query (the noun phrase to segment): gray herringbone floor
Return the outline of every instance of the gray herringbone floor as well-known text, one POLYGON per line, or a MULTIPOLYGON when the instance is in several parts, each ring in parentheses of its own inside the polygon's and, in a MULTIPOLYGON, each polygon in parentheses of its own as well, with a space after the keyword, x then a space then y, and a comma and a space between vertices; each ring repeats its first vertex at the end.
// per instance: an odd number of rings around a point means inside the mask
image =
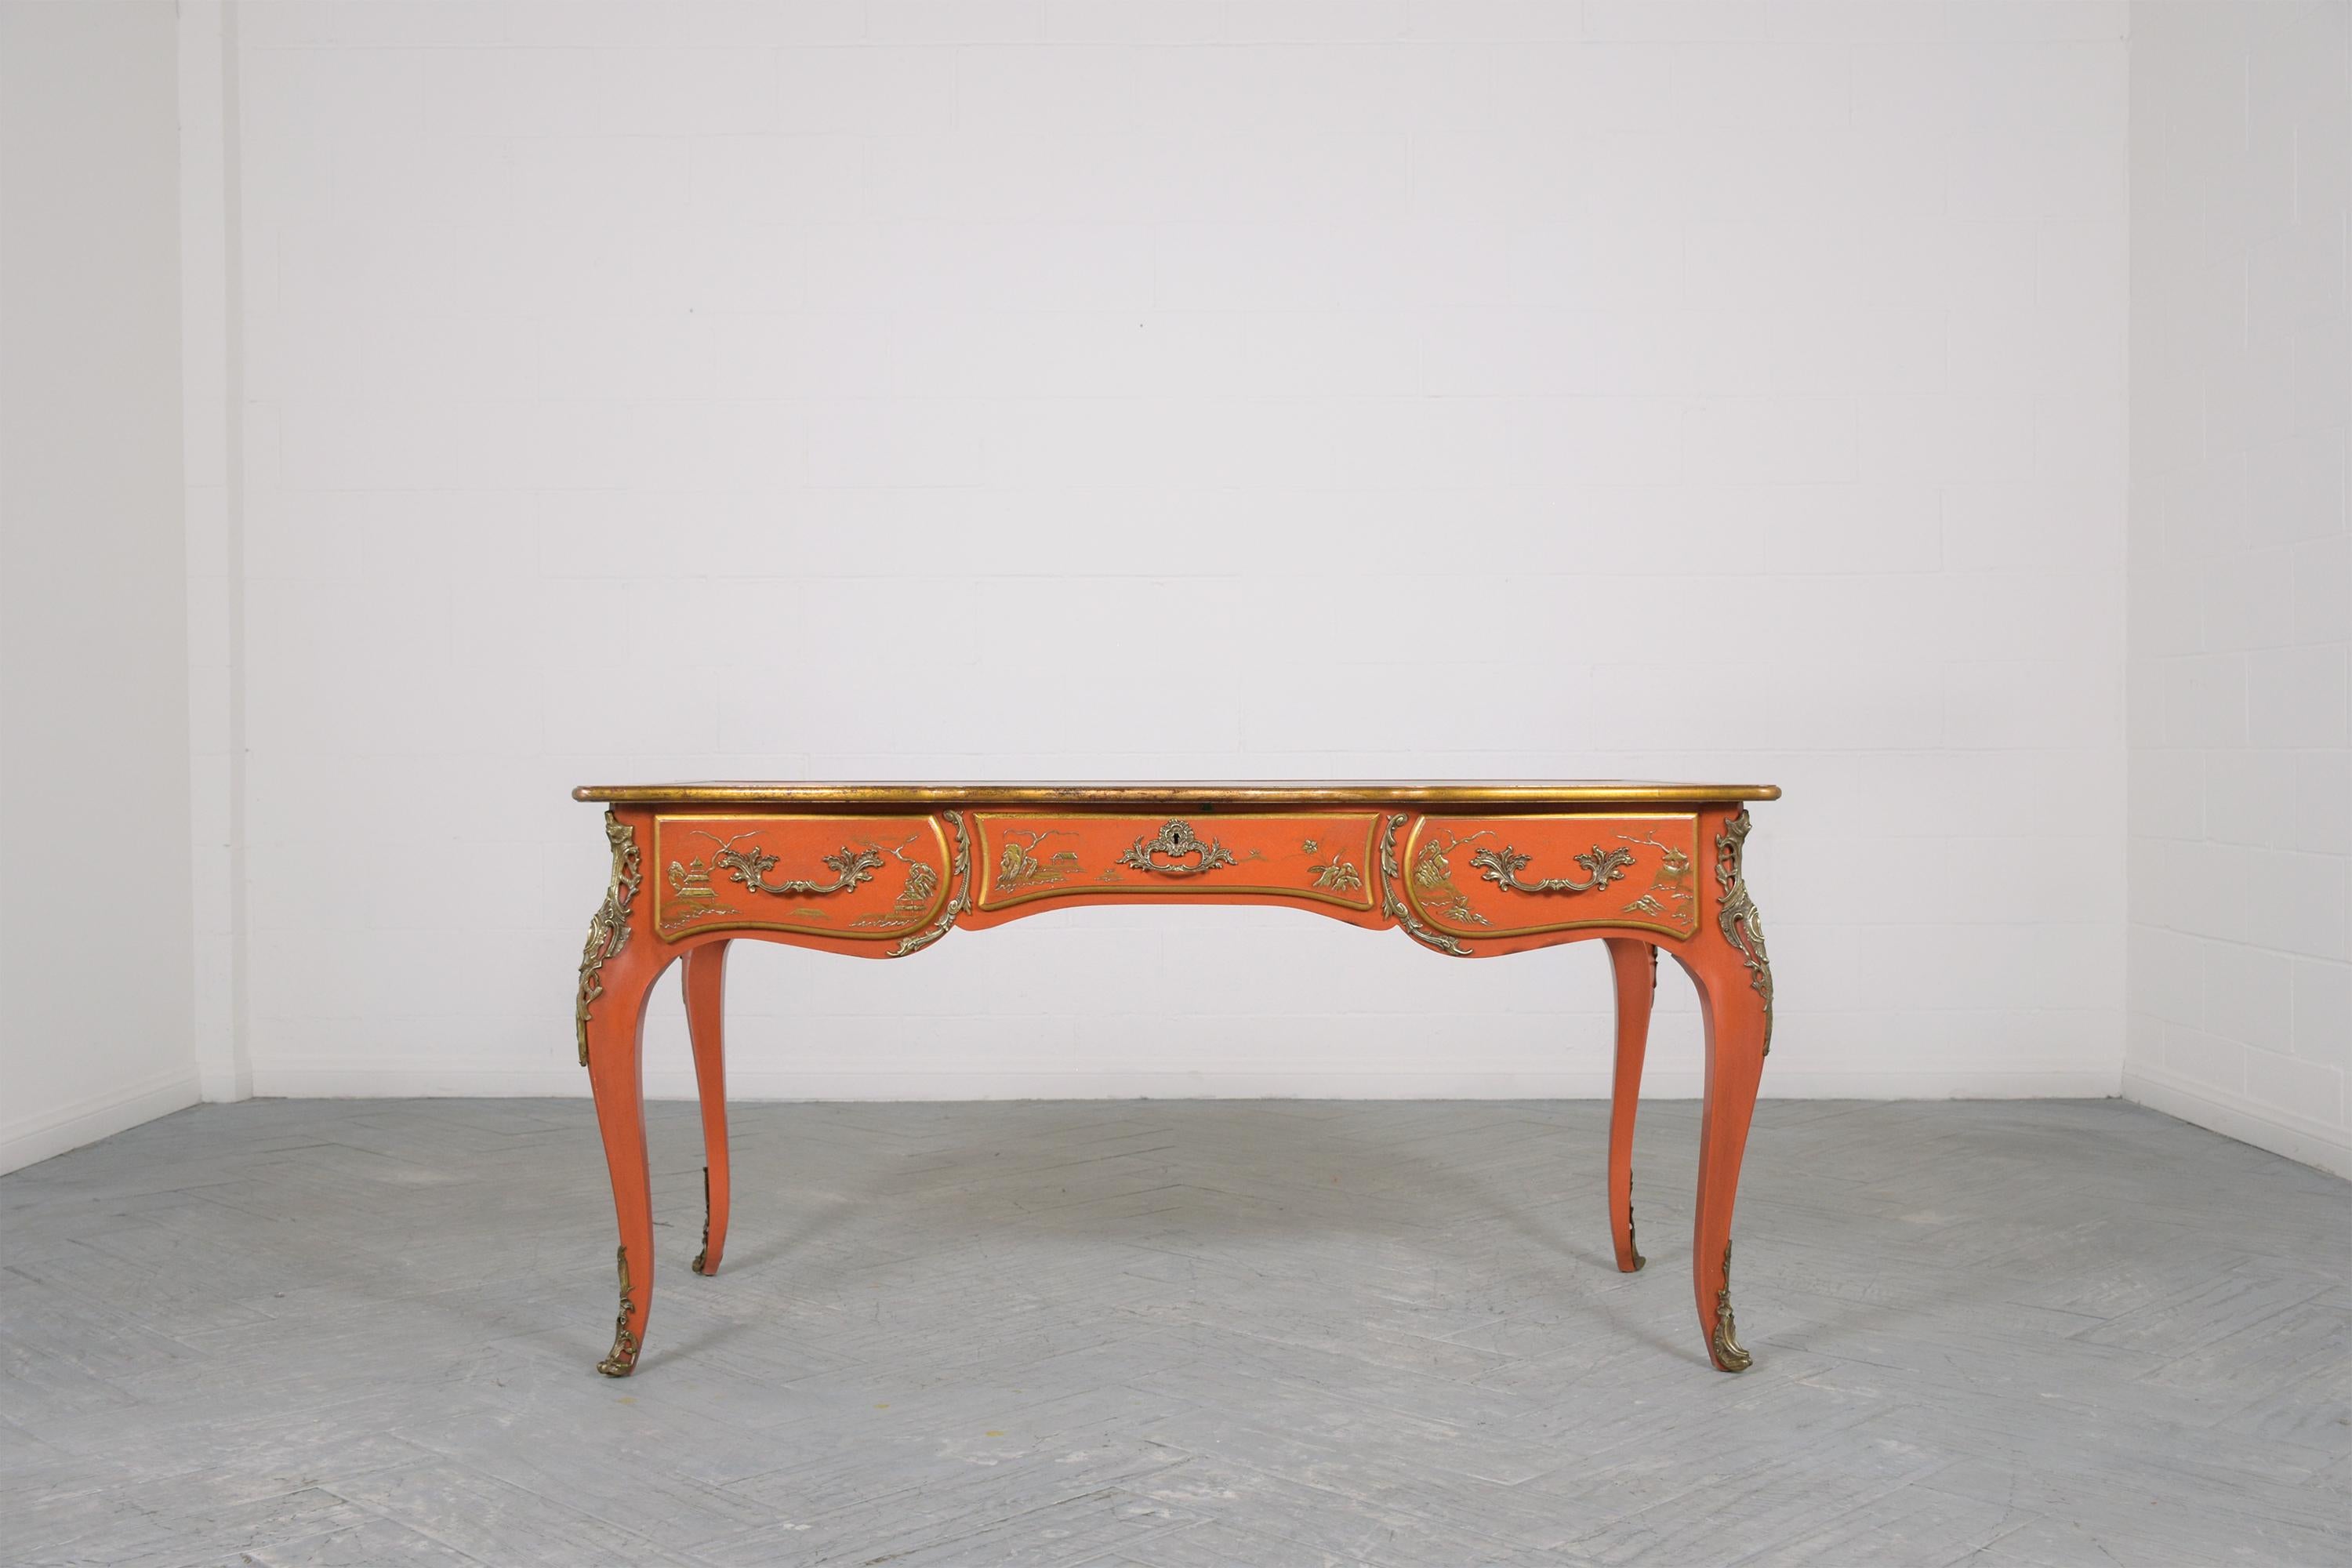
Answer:
POLYGON ((1696 1115, 1688 1103, 1645 1109, 1636 1187, 1646 1272, 1622 1278, 1609 1265, 1600 1199, 1604 1109, 1590 1103, 1114 1102, 750 1106, 736 1114, 738 1221, 720 1278, 690 1276, 701 1210, 691 1108, 654 1108, 661 1275, 644 1365, 628 1383, 594 1376, 614 1312, 612 1220, 590 1109, 579 1101, 255 1102, 195 1109, 0 1180, 6 1257, 0 1271, 0 1552, 11 1563, 1080 1564, 2322 1564, 2352 1560, 2347 1184, 2119 1102, 1768 1103, 1760 1110, 1739 1215, 1735 1300, 1756 1369, 1736 1378, 1708 1369, 1693 1321, 1686 1237, 1696 1115))

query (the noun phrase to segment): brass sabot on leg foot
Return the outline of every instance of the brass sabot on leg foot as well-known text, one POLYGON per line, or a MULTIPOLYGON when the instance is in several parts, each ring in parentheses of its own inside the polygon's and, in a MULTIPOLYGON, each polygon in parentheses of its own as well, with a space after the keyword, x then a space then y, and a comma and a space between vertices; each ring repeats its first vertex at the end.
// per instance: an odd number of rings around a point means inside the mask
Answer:
POLYGON ((627 1251, 625 1244, 617 1249, 620 1303, 614 1342, 608 1356, 599 1363, 597 1370, 608 1377, 625 1377, 632 1373, 640 1352, 639 1342, 629 1326, 633 1307, 627 1251))
POLYGON ((1638 1271, 1644 1267, 1646 1260, 1638 1251, 1632 1199, 1633 1188, 1632 1173, 1629 1169, 1627 1179, 1628 1198, 1627 1215, 1627 1250, 1632 1258, 1632 1270, 1638 1271))
POLYGON ((703 1181, 706 1212, 700 1248, 691 1265, 692 1271, 700 1276, 708 1277, 710 1271, 706 1266, 709 1240, 710 1220, 710 1198, 709 1168, 706 1165, 703 1170, 703 1181))
POLYGON ((1723 1285, 1718 1289, 1711 1345, 1717 1365, 1723 1371, 1735 1373, 1747 1371, 1752 1363, 1751 1355, 1737 1342, 1736 1324, 1728 1286, 1731 1244, 1727 1240, 1725 1256, 1723 1285))

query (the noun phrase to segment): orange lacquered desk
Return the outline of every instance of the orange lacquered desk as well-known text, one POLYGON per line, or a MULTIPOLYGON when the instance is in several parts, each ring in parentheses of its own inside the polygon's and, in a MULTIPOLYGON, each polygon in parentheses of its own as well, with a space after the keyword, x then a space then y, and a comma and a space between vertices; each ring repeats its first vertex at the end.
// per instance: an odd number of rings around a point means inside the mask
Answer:
POLYGON ((1771 1026, 1772 984, 1759 920, 1741 871, 1750 802, 1778 798, 1775 786, 1596 782, 1522 783, 722 784, 581 787, 575 799, 605 803, 611 881, 592 922, 579 973, 575 1015, 581 1059, 589 1069, 619 1218, 620 1314, 603 1373, 627 1376, 639 1360, 656 1273, 639 1054, 646 997, 660 973, 680 957, 706 1145, 706 1226, 695 1272, 715 1274, 725 1246, 730 1195, 721 1019, 725 953, 734 940, 751 937, 860 957, 899 958, 920 952, 956 929, 982 930, 1045 909, 1132 901, 1287 905, 1378 931, 1396 928, 1431 952, 1482 958, 1597 937, 1607 946, 1616 986, 1617 1034, 1607 1194, 1617 1266, 1637 1270, 1631 1194, 1631 1140, 1660 951, 1671 953, 1693 978, 1701 999, 1707 1051, 1692 1273, 1698 1319, 1714 1365, 1736 1373, 1751 1363, 1737 1339, 1728 1287, 1731 1224, 1738 1173, 1771 1026))

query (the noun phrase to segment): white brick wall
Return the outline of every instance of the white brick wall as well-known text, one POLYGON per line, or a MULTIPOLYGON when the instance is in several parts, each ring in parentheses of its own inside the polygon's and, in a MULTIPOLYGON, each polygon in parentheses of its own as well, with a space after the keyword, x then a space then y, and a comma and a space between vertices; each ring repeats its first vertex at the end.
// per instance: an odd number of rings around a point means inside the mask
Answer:
MULTIPOLYGON (((2126 43, 2120 5, 263 5, 241 8, 243 517, 250 1060, 259 1092, 583 1091, 568 1027, 572 967, 604 856, 580 781, 687 776, 1680 775, 1779 781, 1753 853, 1784 1005, 1768 1089, 1783 1093, 2113 1093, 2122 1058, 2126 43)), ((1591 1093, 1606 1081, 1606 980, 1597 947, 1472 967, 1293 913, 1153 910, 1054 914, 884 965, 753 946, 737 964, 733 1080, 748 1094, 1591 1093)), ((1698 1066, 1688 988, 1670 982, 1652 1082, 1686 1093, 1698 1066)), ((2173 681, 2183 714, 2293 730, 2294 713, 2218 702, 2192 647, 2173 681)), ((2309 857, 2244 851, 2293 909, 2326 902, 2309 857)), ((688 1084, 674 984, 656 1001, 651 1082, 688 1084)), ((2244 659, 2320 658, 2302 640, 2244 659)))
POLYGON ((0 1172, 9 1171, 195 1102, 199 1089, 190 1029, 196 936, 191 921, 190 750, 183 525, 174 14, 162 0, 94 6, 0 4, 0 819, 9 832, 0 890, 0 1172))
POLYGON ((2346 440, 2352 390, 2352 334, 2347 334, 2347 220, 2352 188, 2352 53, 2346 5, 2136 5, 2132 23, 2130 720, 2130 911, 2126 1092, 2165 1109, 2352 1175, 2352 697, 2347 697, 2347 643, 2352 643, 2352 538, 2347 523, 2346 440))

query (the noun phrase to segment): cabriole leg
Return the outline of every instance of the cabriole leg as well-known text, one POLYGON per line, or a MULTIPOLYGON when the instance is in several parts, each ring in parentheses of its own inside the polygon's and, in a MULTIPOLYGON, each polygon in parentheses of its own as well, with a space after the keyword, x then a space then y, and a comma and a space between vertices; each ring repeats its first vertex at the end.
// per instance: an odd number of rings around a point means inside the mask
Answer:
POLYGON ((1771 977, 1756 907, 1745 886, 1740 856, 1750 821, 1745 810, 1716 821, 1716 926, 1675 952, 1697 984, 1706 1038, 1706 1096, 1702 1119, 1693 1263, 1696 1311, 1715 1365, 1727 1373, 1747 1370, 1752 1358, 1738 1342, 1729 1287, 1732 1222, 1740 1170, 1771 1028, 1771 977))
POLYGON ((1609 938, 1605 940, 1613 974, 1617 1024, 1607 1172, 1607 1197, 1611 1233, 1618 1267, 1626 1273, 1640 1269, 1646 1261, 1637 1250, 1632 1199, 1631 1159, 1641 1079, 1655 991, 1657 950, 1652 943, 1626 938, 1609 938))
POLYGON ((630 966, 625 958, 605 965, 605 990, 587 1027, 590 1074, 597 1116, 612 1184, 619 1233, 620 1305, 612 1350, 597 1369, 610 1376, 626 1376, 634 1369, 644 1338, 655 1277, 649 1176, 641 1079, 642 1031, 647 993, 663 965, 648 963, 630 966))
POLYGON ((683 990, 698 1085, 706 1155, 704 1176, 706 1214, 701 1249, 692 1263, 693 1271, 706 1277, 716 1274, 724 1250, 730 1209, 730 1179, 722 1026, 725 964, 730 942, 721 941, 690 950, 685 960, 683 990))
POLYGON ((1729 1289, 1732 1220, 1743 1157, 1760 1079, 1764 1033, 1761 1008, 1751 994, 1743 1001, 1736 985, 1700 976, 1699 984, 1706 1023, 1706 1097, 1702 1118, 1693 1265, 1697 1313, 1715 1365, 1727 1372, 1746 1371, 1752 1358, 1738 1341, 1729 1289))
POLYGON ((647 994, 670 956, 638 929, 632 900, 643 883, 634 827, 608 810, 606 826, 613 868, 604 900, 593 918, 581 965, 575 1008, 577 1042, 582 1061, 589 1069, 599 1128, 608 1163, 619 1230, 618 1266, 619 1310, 612 1350, 597 1369, 610 1376, 627 1376, 636 1363, 649 1312, 654 1270, 649 1179, 641 1079, 642 1029, 647 994))

